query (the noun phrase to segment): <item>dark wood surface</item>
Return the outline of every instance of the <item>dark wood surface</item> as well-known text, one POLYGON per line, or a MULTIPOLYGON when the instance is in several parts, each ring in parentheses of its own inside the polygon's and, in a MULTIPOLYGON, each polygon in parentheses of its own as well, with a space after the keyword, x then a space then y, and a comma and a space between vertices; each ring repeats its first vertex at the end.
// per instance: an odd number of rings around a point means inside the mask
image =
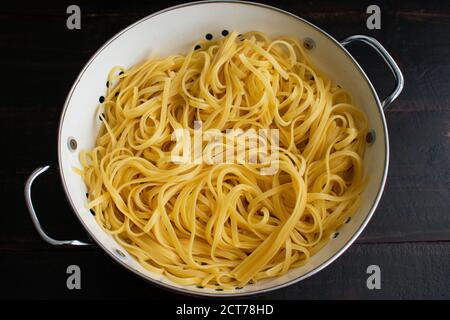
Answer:
MULTIPOLYGON (((441 1, 378 1, 382 16, 382 30, 367 30, 366 23, 368 1, 295 1, 266 2, 303 17, 327 31, 338 40, 353 34, 366 34, 376 37, 397 60, 404 73, 406 81, 404 92, 386 113, 391 143, 390 171, 384 195, 372 221, 354 245, 328 268, 303 282, 257 298, 264 299, 317 299, 450 298, 450 3, 441 1), (372 264, 380 265, 382 273, 382 290, 368 290, 366 286, 366 267, 372 264)), ((181 298, 183 297, 151 285, 124 270, 97 248, 55 248, 44 243, 38 236, 30 221, 23 198, 24 181, 35 167, 45 164, 56 164, 56 141, 59 118, 66 95, 80 70, 94 52, 113 35, 140 18, 179 2, 165 1, 160 3, 127 1, 116 4, 110 1, 76 1, 82 12, 82 30, 71 31, 66 28, 66 8, 70 3, 51 4, 14 2, 0 5, 0 68, 2 72, 0 101, 1 151, 5 164, 0 167, 0 192, 2 199, 0 218, 0 298, 181 298), (77 263, 82 269, 82 291, 66 289, 66 266, 77 263)), ((36 183, 34 195, 37 210, 48 232, 58 238, 73 238, 86 239, 86 235, 71 211, 60 186, 59 176, 53 173, 36 183)), ((391 76, 380 58, 370 49, 355 45, 349 48, 367 72, 381 96, 385 96, 393 86, 391 76)))

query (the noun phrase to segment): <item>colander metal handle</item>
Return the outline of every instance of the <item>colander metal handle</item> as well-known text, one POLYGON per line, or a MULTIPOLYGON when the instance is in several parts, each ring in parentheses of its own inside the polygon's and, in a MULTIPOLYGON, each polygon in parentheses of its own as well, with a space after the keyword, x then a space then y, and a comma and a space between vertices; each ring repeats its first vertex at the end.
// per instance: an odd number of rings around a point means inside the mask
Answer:
POLYGON ((52 245, 59 246, 91 246, 92 244, 84 242, 77 240, 57 240, 47 235, 43 229, 40 223, 36 213, 33 206, 31 194, 31 188, 34 181, 38 176, 47 171, 50 167, 48 164, 47 166, 36 168, 30 175, 27 180, 25 184, 24 192, 26 204, 32 221, 37 231, 42 239, 46 242, 52 245))
POLYGON ((404 85, 404 78, 402 73, 396 62, 383 46, 375 38, 363 35, 354 35, 348 37, 341 42, 342 45, 345 46, 353 42, 362 42, 372 47, 383 59, 386 62, 394 76, 396 84, 395 88, 382 102, 382 106, 385 111, 389 106, 399 95, 403 89, 404 85))

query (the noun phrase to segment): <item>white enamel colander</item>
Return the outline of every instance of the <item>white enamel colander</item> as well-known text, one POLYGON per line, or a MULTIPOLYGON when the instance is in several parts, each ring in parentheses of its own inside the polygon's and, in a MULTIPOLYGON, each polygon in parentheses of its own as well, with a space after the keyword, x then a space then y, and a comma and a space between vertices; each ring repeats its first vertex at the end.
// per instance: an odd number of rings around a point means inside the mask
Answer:
MULTIPOLYGON (((359 35, 351 36, 340 42, 319 28, 299 17, 279 9, 262 4, 238 1, 208 1, 189 3, 169 8, 146 17, 121 31, 100 48, 87 63, 76 80, 66 99, 60 120, 58 140, 58 167, 65 192, 75 214, 96 244, 125 268, 154 284, 182 293, 209 296, 240 296, 267 292, 293 284, 318 272, 330 264, 348 248, 363 230, 374 213, 383 191, 388 170, 389 154, 389 143, 384 110, 396 99, 403 87, 403 76, 396 63, 378 41, 370 37, 359 35), (86 207, 86 187, 81 178, 71 168, 80 167, 78 151, 93 147, 101 123, 95 115, 99 97, 105 94, 106 75, 114 65, 131 66, 152 53, 161 56, 187 51, 191 44, 209 33, 220 38, 222 30, 235 30, 242 33, 248 31, 260 31, 274 37, 285 35, 295 37, 304 42, 314 63, 335 82, 351 92, 357 105, 361 107, 368 117, 372 141, 367 148, 364 160, 365 173, 371 177, 362 197, 362 204, 351 220, 336 231, 328 243, 303 266, 297 268, 280 277, 260 281, 241 289, 219 291, 175 284, 166 277, 146 270, 109 235, 102 230, 86 207), (396 87, 388 97, 381 101, 367 76, 344 46, 355 41, 362 42, 372 47, 383 58, 396 80, 396 87)), ((25 196, 32 220, 43 239, 53 245, 90 245, 77 240, 62 241, 51 238, 43 231, 32 205, 31 190, 34 179, 47 170, 49 166, 36 169, 30 176, 25 187, 25 196)))

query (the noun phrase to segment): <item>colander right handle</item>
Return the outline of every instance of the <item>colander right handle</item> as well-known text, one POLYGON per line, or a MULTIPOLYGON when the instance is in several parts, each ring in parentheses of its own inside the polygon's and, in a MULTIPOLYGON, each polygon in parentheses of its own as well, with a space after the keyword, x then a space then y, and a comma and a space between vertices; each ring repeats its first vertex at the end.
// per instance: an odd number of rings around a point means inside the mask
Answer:
POLYGON ((372 47, 383 59, 386 62, 394 76, 396 83, 395 89, 382 101, 382 106, 385 111, 389 106, 399 95, 403 89, 404 85, 404 78, 402 73, 396 62, 383 46, 375 38, 363 35, 354 35, 347 38, 340 42, 344 47, 349 44, 357 41, 362 42, 372 47))

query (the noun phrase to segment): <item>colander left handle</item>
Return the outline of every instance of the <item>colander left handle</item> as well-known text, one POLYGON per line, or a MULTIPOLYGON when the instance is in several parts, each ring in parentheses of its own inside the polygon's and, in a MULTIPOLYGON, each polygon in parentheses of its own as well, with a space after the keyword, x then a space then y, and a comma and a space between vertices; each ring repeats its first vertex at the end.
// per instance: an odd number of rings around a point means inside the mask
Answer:
POLYGON ((46 242, 52 245, 59 246, 92 246, 92 244, 84 242, 77 240, 57 240, 53 238, 46 234, 41 225, 38 218, 33 206, 31 193, 31 189, 34 181, 37 177, 47 171, 50 167, 48 164, 47 166, 36 168, 30 175, 27 180, 25 184, 24 192, 26 204, 32 221, 37 231, 42 239, 46 242))

